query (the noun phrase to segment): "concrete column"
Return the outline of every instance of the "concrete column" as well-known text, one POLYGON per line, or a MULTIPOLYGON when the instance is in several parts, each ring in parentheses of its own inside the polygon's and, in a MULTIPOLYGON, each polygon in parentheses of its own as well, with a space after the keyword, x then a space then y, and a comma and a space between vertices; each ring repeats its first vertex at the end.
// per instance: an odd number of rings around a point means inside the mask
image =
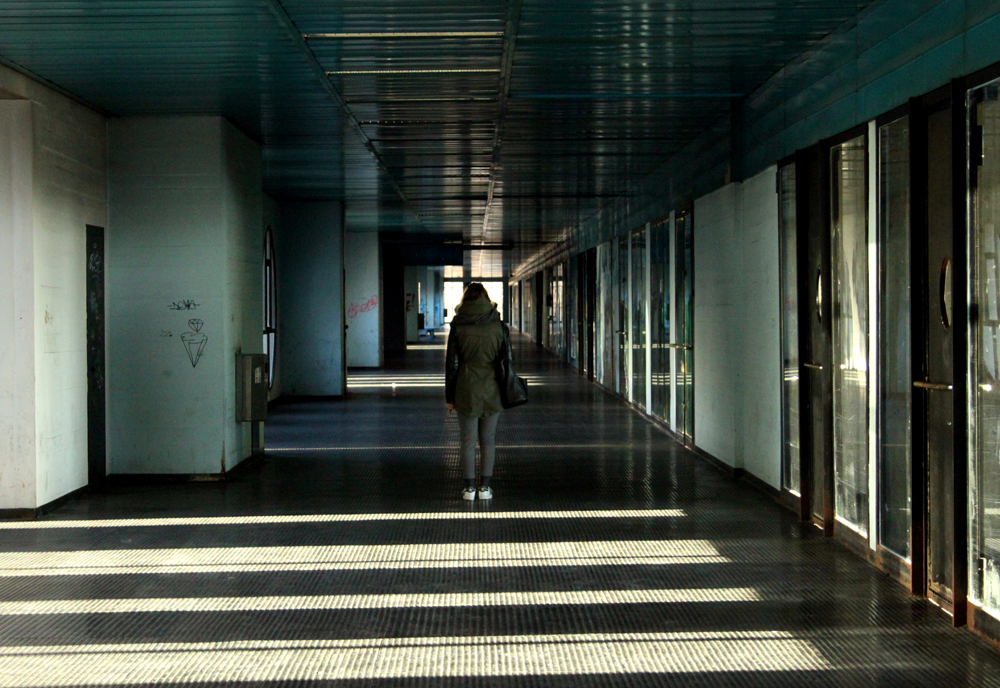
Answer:
POLYGON ((219 117, 117 118, 109 122, 110 225, 108 235, 108 348, 112 379, 109 409, 109 459, 112 473, 181 474, 221 474, 251 454, 250 425, 235 422, 235 354, 262 352, 262 270, 263 204, 260 147, 219 117))
POLYGON ((33 139, 30 101, 0 101, 0 468, 0 510, 30 510, 36 507, 35 374, 35 318, 33 237, 33 139))
POLYGON ((345 232, 346 319, 348 327, 346 335, 347 363, 348 367, 378 367, 382 365, 382 353, 380 303, 380 263, 378 234, 374 232, 345 232))

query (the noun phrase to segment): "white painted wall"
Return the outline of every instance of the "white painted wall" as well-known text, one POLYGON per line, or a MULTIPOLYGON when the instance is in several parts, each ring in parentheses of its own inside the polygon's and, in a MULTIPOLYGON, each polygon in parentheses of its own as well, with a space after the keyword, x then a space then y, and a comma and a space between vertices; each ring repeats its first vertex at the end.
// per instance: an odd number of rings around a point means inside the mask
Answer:
POLYGON ((731 466, 747 471, 776 488, 780 488, 781 442, 779 250, 776 168, 772 167, 741 184, 731 184, 695 202, 694 224, 695 278, 695 440, 698 447, 731 466))
POLYGON ((742 333, 736 328, 734 305, 738 193, 738 185, 730 184, 694 202, 695 345, 694 363, 695 373, 695 440, 698 447, 732 466, 736 465, 736 365, 732 357, 742 333))
POLYGON ((347 367, 379 367, 382 362, 381 348, 380 283, 379 238, 377 232, 345 232, 346 321, 348 328, 346 333, 347 367))
POLYGON ((780 490, 781 470, 781 398, 780 297, 778 199, 776 189, 777 167, 771 167, 741 185, 742 212, 737 244, 736 283, 738 298, 735 307, 735 331, 740 333, 734 356, 737 366, 739 398, 736 421, 737 441, 737 460, 743 469, 780 490))
POLYGON ((35 362, 33 223, 32 219, 33 160, 32 105, 30 101, 0 100, 0 509, 30 509, 36 507, 35 472, 35 362))
MULTIPOLYGON (((22 469, 15 509, 41 506, 87 484, 87 408, 85 240, 86 225, 107 226, 106 121, 102 116, 16 72, 0 67, 0 92, 23 101, 3 103, 9 131, 6 137, 11 155, 18 155, 19 165, 6 164, 7 186, 19 200, 3 212, 6 226, 19 228, 12 235, 8 229, 0 241, 14 241, 19 254, 13 282, 4 282, 0 289, 15 289, 13 310, 20 324, 13 330, 20 360, 33 366, 14 374, 33 376, 34 409, 28 405, 16 413, 17 436, 22 469), (33 446, 24 445, 23 422, 32 417, 33 446), (31 214, 30 243, 25 243, 24 218, 31 214), (31 346, 33 360, 24 357, 24 346, 31 346), (23 322, 32 330, 29 344, 23 322), (30 150, 30 163, 22 161, 30 150), (33 486, 26 473, 34 473, 33 486), (30 126, 30 135, 24 133, 25 125, 30 126)), ((19 396, 32 394, 24 378, 19 396)))
POLYGON ((287 395, 322 396, 339 396, 344 394, 344 259, 343 204, 333 201, 312 202, 280 202, 280 223, 275 232, 275 242, 278 261, 279 348, 282 364, 282 392, 287 395))
POLYGON ((219 474, 249 455, 249 434, 235 423, 235 354, 260 352, 262 236, 261 165, 259 148, 221 118, 214 117, 116 118, 109 121, 109 200, 111 212, 108 240, 108 345, 110 362, 109 457, 112 473, 181 474, 219 474), (200 339, 207 336, 199 357, 200 339))

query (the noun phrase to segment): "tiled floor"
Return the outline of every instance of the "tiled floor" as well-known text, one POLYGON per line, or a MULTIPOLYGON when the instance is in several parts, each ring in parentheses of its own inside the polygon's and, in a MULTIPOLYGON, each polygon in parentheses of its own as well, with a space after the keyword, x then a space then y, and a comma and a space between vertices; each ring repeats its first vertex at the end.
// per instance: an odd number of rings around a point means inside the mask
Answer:
POLYGON ((1000 654, 970 632, 952 629, 942 614, 812 531, 746 485, 733 483, 602 392, 530 346, 520 346, 519 368, 532 380, 532 404, 502 416, 493 503, 461 502, 455 420, 444 413, 441 346, 413 351, 399 368, 353 376, 349 401, 279 405, 268 424, 268 459, 228 483, 119 487, 76 500, 36 523, 0 523, 0 686, 155 684, 390 686, 928 686, 1000 686, 1000 654))

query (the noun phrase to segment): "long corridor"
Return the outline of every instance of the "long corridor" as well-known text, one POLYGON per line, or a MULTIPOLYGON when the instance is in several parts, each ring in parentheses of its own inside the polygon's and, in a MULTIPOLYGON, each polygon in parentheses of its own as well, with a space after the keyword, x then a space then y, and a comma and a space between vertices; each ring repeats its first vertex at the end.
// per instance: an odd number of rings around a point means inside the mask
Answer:
POLYGON ((501 416, 493 503, 461 501, 456 420, 446 414, 443 398, 443 341, 409 351, 404 366, 350 376, 348 400, 284 403, 273 409, 267 427, 267 456, 224 483, 121 484, 71 502, 36 522, 0 522, 0 686, 168 685, 489 686, 1000 686, 1000 653, 967 630, 952 629, 945 614, 904 590, 750 487, 732 481, 608 395, 532 345, 519 342, 517 365, 530 381, 533 401, 501 416))

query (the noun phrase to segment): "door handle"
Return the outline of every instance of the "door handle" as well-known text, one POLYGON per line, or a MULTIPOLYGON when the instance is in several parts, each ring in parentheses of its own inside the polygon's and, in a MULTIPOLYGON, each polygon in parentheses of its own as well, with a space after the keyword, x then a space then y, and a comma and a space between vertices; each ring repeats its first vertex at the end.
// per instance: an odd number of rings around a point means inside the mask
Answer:
POLYGON ((802 363, 803 367, 813 370, 817 370, 819 371, 823 370, 823 366, 821 364, 811 363, 802 363))
POLYGON ((914 381, 913 386, 921 389, 947 391, 953 391, 953 385, 940 383, 933 383, 921 381, 914 381))
POLYGON ((692 350, 693 346, 682 344, 669 343, 662 345, 667 347, 672 348, 684 350, 692 350))

